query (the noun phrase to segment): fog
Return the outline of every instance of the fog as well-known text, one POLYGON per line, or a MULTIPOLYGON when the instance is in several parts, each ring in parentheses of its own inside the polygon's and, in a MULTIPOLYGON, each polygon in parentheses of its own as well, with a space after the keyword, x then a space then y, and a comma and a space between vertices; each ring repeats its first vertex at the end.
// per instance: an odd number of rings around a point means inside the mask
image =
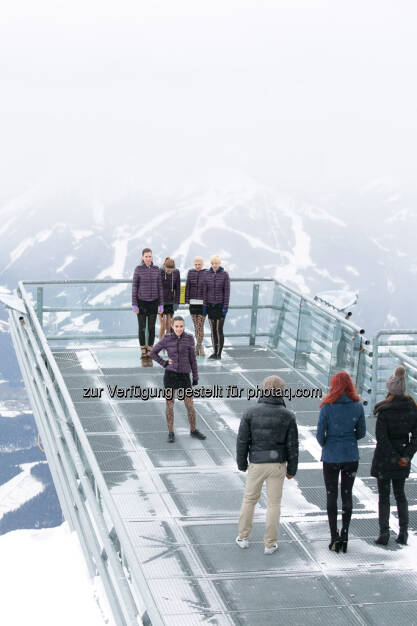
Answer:
POLYGON ((0 19, 1 143, 0 149, 1 193, 3 198, 40 184, 62 187, 91 184, 121 188, 131 184, 157 191, 169 191, 191 183, 238 175, 285 191, 302 190, 307 194, 324 189, 335 191, 359 187, 375 179, 390 180, 398 189, 413 189, 415 169, 417 91, 416 76, 417 41, 415 34, 417 10, 414 2, 262 1, 232 0, 118 1, 3 1, 0 19))

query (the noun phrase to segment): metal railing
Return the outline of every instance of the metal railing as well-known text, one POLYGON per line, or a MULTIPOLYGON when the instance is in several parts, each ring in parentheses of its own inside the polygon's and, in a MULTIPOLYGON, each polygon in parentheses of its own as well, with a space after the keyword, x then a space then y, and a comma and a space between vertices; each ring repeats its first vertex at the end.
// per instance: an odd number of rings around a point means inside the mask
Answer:
POLYGON ((117 626, 136 626, 142 624, 163 625, 163 620, 151 594, 140 563, 114 503, 66 386, 41 327, 39 320, 30 302, 23 283, 19 283, 18 292, 26 305, 27 315, 21 319, 15 310, 9 313, 11 333, 25 383, 30 394, 35 417, 46 452, 48 461, 65 518, 78 535, 91 575, 100 575, 117 626))
MULTIPOLYGON (((20 320, 17 311, 10 311, 11 332, 26 386, 30 392, 35 418, 46 450, 48 461, 65 518, 78 533, 91 575, 100 574, 117 626, 131 626, 151 622, 153 626, 164 623, 162 617, 154 601, 140 563, 114 503, 48 342, 67 340, 82 345, 98 339, 113 341, 137 338, 137 334, 104 332, 110 319, 103 317, 103 328, 98 324, 86 332, 69 330, 56 323, 58 333, 45 335, 44 330, 51 330, 51 321, 48 317, 71 313, 93 314, 95 320, 98 314, 120 316, 120 329, 134 319, 123 292, 132 281, 121 280, 19 282, 17 293, 22 299, 27 313, 20 320), (93 292, 97 285, 121 286, 118 303, 102 304, 104 296, 93 292), (70 302, 63 286, 82 289, 70 302), (50 293, 48 287, 58 289, 57 293, 50 293), (31 297, 26 288, 33 288, 31 297)), ((239 332, 225 332, 226 337, 247 338, 249 345, 255 345, 258 338, 267 338, 268 346, 321 387, 326 388, 333 373, 345 368, 359 385, 365 384, 369 360, 362 330, 339 313, 323 309, 319 304, 272 279, 233 279, 232 303, 228 317, 228 326, 238 325, 239 332)))
MULTIPOLYGON (((232 299, 225 327, 225 337, 235 339, 239 338, 248 339, 249 345, 254 345, 260 337, 295 367, 302 370, 315 383, 327 388, 332 374, 343 369, 350 373, 358 387, 368 392, 370 381, 365 379, 370 367, 365 367, 366 354, 364 336, 364 331, 336 310, 330 310, 311 298, 302 295, 272 278, 232 278, 232 299), (238 326, 238 332, 229 329, 238 326)), ((126 279, 101 280, 25 281, 24 286, 33 287, 33 300, 39 320, 47 332, 46 338, 50 341, 121 341, 135 339, 138 332, 109 332, 109 327, 126 329, 132 324, 131 305, 126 303, 131 281, 126 279), (98 323, 93 331, 85 331, 81 323, 79 331, 66 332, 61 323, 55 325, 55 332, 50 332, 54 325, 46 316, 58 315, 64 313, 80 313, 88 316, 93 314, 98 323), (102 305, 103 293, 95 293, 94 288, 121 286, 119 293, 111 295, 112 304, 102 305), (71 296, 62 292, 62 287, 71 288, 78 287, 81 291, 71 296), (52 293, 53 303, 47 302, 48 288, 59 287, 60 293, 52 293), (112 312, 112 323, 104 316, 112 312), (118 298, 120 303, 113 303, 118 298)), ((186 305, 182 304, 179 310, 186 310, 186 305)))
POLYGON ((417 329, 407 330, 381 330, 377 332, 373 340, 372 349, 372 370, 374 375, 372 381, 372 407, 386 395, 386 390, 385 383, 388 376, 393 373, 396 366, 400 364, 405 365, 407 374, 407 392, 417 397, 416 375, 417 361, 417 329))

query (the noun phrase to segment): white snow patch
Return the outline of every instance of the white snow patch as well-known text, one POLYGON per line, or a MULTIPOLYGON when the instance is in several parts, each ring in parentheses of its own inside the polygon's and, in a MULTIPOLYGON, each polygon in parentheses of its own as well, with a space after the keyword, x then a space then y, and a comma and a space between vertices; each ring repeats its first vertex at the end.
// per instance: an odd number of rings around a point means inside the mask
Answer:
POLYGON ((0 537, 0 551, 2 555, 3 563, 7 563, 7 567, 2 567, 0 573, 0 587, 2 591, 2 603, 1 610, 2 622, 8 626, 20 626, 24 624, 35 626, 72 626, 76 624, 94 626, 114 626, 102 588, 101 582, 97 579, 89 579, 77 536, 69 531, 68 525, 65 523, 56 528, 37 530, 18 530, 10 532, 0 537))
POLYGON ((306 206, 303 210, 305 215, 310 218, 316 220, 324 220, 335 223, 337 225, 342 227, 346 227, 346 223, 342 220, 332 215, 323 209, 312 205, 310 206, 306 206))
POLYGON ((7 220, 0 230, 0 236, 4 234, 6 232, 13 222, 15 222, 17 218, 17 216, 14 216, 7 220))
POLYGON ((388 277, 387 278, 387 289, 390 294, 393 294, 396 290, 395 286, 392 280, 388 277))
POLYGON ((97 370, 97 365, 95 360, 92 354, 89 350, 81 350, 76 352, 76 355, 80 363, 81 367, 85 370, 97 370))
POLYGON ((66 257, 63 264, 58 268, 56 270, 57 273, 62 271, 76 259, 76 257, 70 256, 66 256, 66 257))
POLYGON ((90 314, 86 313, 81 315, 77 317, 73 317, 70 324, 63 326, 61 330, 64 332, 69 332, 74 330, 78 332, 84 333, 95 332, 102 332, 99 327, 99 320, 95 319, 86 322, 85 319, 90 314))
POLYGON ((11 251, 10 256, 11 261, 6 267, 6 269, 24 254, 26 250, 34 246, 35 244, 45 242, 52 234, 54 230, 51 229, 38 232, 34 237, 29 237, 23 240, 15 249, 11 251))
POLYGON ((401 221, 405 221, 413 217, 415 217, 415 212, 408 208, 405 208, 397 212, 390 217, 385 219, 385 223, 391 223, 401 221))
POLYGON ((114 255, 113 264, 107 268, 103 269, 96 277, 96 279, 104 279, 108 277, 115 278, 123 278, 124 271, 125 265, 128 249, 129 238, 120 238, 113 241, 112 246, 114 250, 114 255))
POLYGON ((10 326, 9 322, 8 322, 4 320, 0 320, 0 332, 7 333, 9 332, 9 328, 10 326))
POLYGON ((71 232, 73 236, 76 241, 78 241, 91 236, 95 233, 91 230, 79 230, 75 229, 77 230, 72 230, 71 232))
POLYGON ((331 275, 329 271, 327 269, 323 268, 319 268, 315 266, 314 269, 316 273, 328 279, 337 284, 342 284, 346 289, 348 286, 345 280, 335 276, 331 275))
POLYGON ((113 297, 119 295, 126 290, 126 284, 122 283, 118 283, 105 290, 98 294, 88 301, 88 305, 94 306, 102 304, 103 305, 111 305, 113 297))
POLYGON ((344 310, 355 305, 358 299, 358 294, 352 291, 338 290, 331 290, 318 293, 317 296, 321 298, 338 309, 343 311, 344 310))
POLYGON ((384 325, 384 327, 395 327, 399 328, 400 326, 398 318, 395 316, 390 312, 389 312, 386 317, 384 325))
POLYGON ((13 418, 21 414, 21 411, 17 410, 13 410, 8 408, 6 403, 0 401, 0 416, 2 417, 6 417, 13 418))
POLYGON ((371 238, 371 241, 381 250, 385 252, 389 252, 390 251, 387 247, 382 245, 380 241, 376 238, 371 238))
POLYGON ((345 266, 345 270, 351 273, 356 276, 359 276, 360 274, 358 270, 354 267, 350 265, 346 265, 348 266, 345 266))
POLYGON ((34 497, 43 491, 44 487, 43 483, 33 476, 30 471, 33 466, 38 464, 38 462, 33 463, 27 463, 20 465, 22 472, 2 485, 0 485, 0 520, 6 512, 17 510, 26 502, 34 497))

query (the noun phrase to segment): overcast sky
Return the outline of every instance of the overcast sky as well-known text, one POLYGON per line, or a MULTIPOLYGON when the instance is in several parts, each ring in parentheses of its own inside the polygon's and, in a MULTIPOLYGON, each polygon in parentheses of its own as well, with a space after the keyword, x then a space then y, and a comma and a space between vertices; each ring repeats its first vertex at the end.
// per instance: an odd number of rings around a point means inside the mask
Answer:
POLYGON ((2 196, 51 179, 67 184, 111 181, 121 186, 129 179, 159 191, 210 177, 212 172, 236 170, 263 183, 285 189, 338 189, 361 185, 373 179, 388 178, 400 186, 414 186, 417 138, 417 39, 415 32, 417 9, 415 1, 330 1, 166 0, 99 0, 3 0, 0 16, 0 159, 2 196))

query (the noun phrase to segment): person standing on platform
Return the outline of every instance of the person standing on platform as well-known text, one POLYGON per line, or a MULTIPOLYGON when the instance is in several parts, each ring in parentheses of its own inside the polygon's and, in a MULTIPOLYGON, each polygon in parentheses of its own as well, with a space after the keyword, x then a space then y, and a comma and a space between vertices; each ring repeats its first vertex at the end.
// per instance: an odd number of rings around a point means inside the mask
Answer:
POLYGON ((296 473, 298 465, 298 432, 295 415, 286 408, 282 393, 285 388, 285 382, 277 376, 269 376, 264 381, 264 394, 255 406, 247 411, 241 420, 238 432, 236 450, 238 470, 245 472, 248 469, 247 481, 239 522, 239 534, 235 541, 242 548, 248 548, 253 522, 254 510, 261 494, 263 483, 266 482, 267 500, 266 527, 264 537, 264 554, 272 554, 278 549, 277 543, 283 485, 285 477, 292 479, 296 473), (248 454, 250 463, 248 468, 248 454))
POLYGON ((161 339, 165 333, 171 332, 171 321, 174 313, 178 308, 180 300, 180 274, 179 270, 175 268, 175 264, 174 260, 167 256, 161 268, 161 277, 163 289, 163 296, 164 304, 163 311, 159 315, 160 322, 159 339, 161 339))
POLYGON ((330 390, 321 403, 316 438, 322 448, 323 473, 327 494, 327 513, 331 537, 329 549, 338 552, 342 549, 343 553, 347 551, 348 535, 353 506, 352 501, 352 492, 359 462, 359 451, 357 441, 366 436, 366 425, 363 407, 357 394, 352 380, 347 372, 343 371, 335 374, 330 381, 330 390), (342 527, 340 535, 337 528, 339 474, 341 478, 342 518, 342 527))
POLYGON ((203 312, 203 304, 204 280, 207 270, 203 268, 204 264, 204 259, 200 256, 196 256, 194 260, 194 269, 189 269, 187 277, 185 291, 185 303, 189 305, 189 310, 194 326, 196 345, 196 355, 201 356, 205 356, 203 343, 204 335, 204 325, 206 316, 203 312))
MULTIPOLYGON (((175 316, 172 321, 172 332, 166 335, 152 348, 151 357, 165 369, 164 378, 164 387, 167 391, 166 404, 166 416, 168 428, 168 442, 173 443, 175 439, 174 428, 174 404, 176 391, 180 390, 185 391, 198 384, 198 372, 193 335, 185 331, 184 319, 180 316, 175 316), (169 359, 163 360, 158 353, 165 349, 169 359), (190 372, 192 372, 192 385, 190 379, 190 372)), ((190 435, 202 440, 207 438, 196 427, 196 416, 192 397, 185 396, 184 400, 190 427, 190 435)))
POLYGON ((221 359, 221 356, 224 343, 224 337, 223 328, 229 305, 230 293, 230 280, 229 275, 221 265, 221 260, 219 256, 215 255, 210 258, 211 266, 204 277, 203 300, 203 315, 208 315, 211 331, 213 352, 208 359, 221 359))
POLYGON ((380 534, 374 542, 380 545, 387 545, 389 540, 390 494, 390 485, 391 481, 397 506, 399 525, 399 533, 395 541, 403 545, 407 545, 408 535, 408 503, 405 493, 405 482, 410 472, 411 459, 417 450, 417 408, 415 400, 410 396, 405 394, 406 386, 405 377, 406 369, 402 366, 398 366, 386 382, 387 394, 386 398, 374 406, 374 413, 377 417, 375 433, 376 443, 371 469, 371 475, 377 479, 379 498, 379 520, 380 534))
POLYGON ((155 339, 155 325, 158 312, 162 312, 164 303, 162 282, 160 269, 153 264, 152 255, 152 250, 149 248, 144 248, 142 252, 142 263, 135 268, 132 283, 132 306, 133 312, 138 316, 138 333, 142 359, 148 359, 155 339), (147 345, 145 336, 146 324, 148 328, 148 342, 147 345))

